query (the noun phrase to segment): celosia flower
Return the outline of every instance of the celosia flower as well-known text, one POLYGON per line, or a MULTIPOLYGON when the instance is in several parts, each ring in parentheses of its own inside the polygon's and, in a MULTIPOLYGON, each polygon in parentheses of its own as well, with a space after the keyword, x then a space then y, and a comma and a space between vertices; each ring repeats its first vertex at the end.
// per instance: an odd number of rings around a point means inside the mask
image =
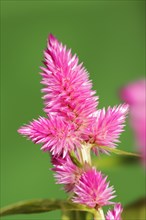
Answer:
POLYGON ((42 149, 45 151, 49 151, 54 155, 59 155, 63 154, 64 158, 69 150, 73 150, 75 147, 80 145, 80 137, 76 128, 74 124, 70 124, 70 123, 63 120, 63 118, 55 116, 51 116, 50 119, 45 118, 41 117, 37 120, 35 120, 28 125, 22 127, 17 131, 21 134, 28 137, 30 139, 36 144, 43 143, 42 149))
POLYGON ((78 65, 78 59, 75 54, 73 57, 71 54, 71 50, 66 50, 66 46, 63 46, 53 35, 49 35, 48 47, 44 54, 45 54, 45 62, 46 68, 42 67, 43 73, 41 73, 42 77, 42 83, 46 86, 42 90, 45 94, 44 98, 45 100, 45 110, 48 115, 48 119, 41 118, 30 123, 30 125, 22 127, 18 132, 28 137, 36 143, 43 143, 42 149, 50 151, 54 155, 61 155, 65 156, 68 151, 72 150, 80 145, 81 141, 81 133, 88 124, 91 119, 90 115, 96 111, 97 103, 98 98, 94 96, 95 92, 91 90, 92 84, 89 79, 87 71, 82 67, 82 64, 78 65))
MULTIPOLYGON (((87 71, 82 66, 82 64, 78 64, 78 57, 71 55, 71 50, 67 50, 54 36, 49 35, 48 47, 44 53, 45 57, 45 67, 41 67, 42 71, 42 84, 46 86, 41 90, 45 93, 44 98, 45 109, 44 109, 47 114, 47 118, 41 117, 20 128, 18 132, 27 137, 37 144, 42 144, 42 149, 45 151, 49 151, 52 157, 54 175, 58 184, 64 184, 64 189, 68 192, 72 192, 75 196, 71 199, 76 203, 80 203, 90 207, 102 210, 101 207, 106 205, 113 204, 110 200, 115 197, 115 192, 112 186, 109 186, 109 182, 106 182, 107 178, 103 176, 101 172, 96 171, 96 169, 91 167, 90 149, 94 146, 94 151, 98 151, 98 146, 102 146, 115 147, 120 134, 123 130, 125 118, 127 113, 128 107, 127 105, 121 105, 113 108, 109 107, 106 113, 105 109, 97 110, 98 98, 92 90, 92 84, 89 79, 87 71), (76 158, 73 154, 70 158, 70 151, 74 151, 76 158), (72 162, 76 160, 76 164, 72 162)), ((113 211, 108 211, 107 218, 111 215, 113 211)))
MULTIPOLYGON (((93 122, 88 126, 83 135, 84 139, 90 143, 92 143, 96 146, 103 146, 114 147, 116 146, 116 142, 119 142, 118 138, 123 130, 125 120, 127 112, 128 112, 128 105, 124 104, 123 105, 119 105, 117 108, 116 106, 112 108, 110 107, 109 107, 106 112, 105 109, 99 110, 94 113, 93 122)), ((97 149, 98 152, 98 148, 94 149, 95 153, 97 149)))
POLYGON ((56 183, 59 184, 65 184, 64 188, 65 190, 65 191, 69 192, 73 191, 74 186, 76 185, 79 180, 80 177, 83 171, 83 170, 75 165, 71 160, 69 155, 65 155, 67 156, 65 158, 59 157, 52 157, 52 163, 54 167, 54 168, 51 169, 56 173, 54 175, 56 179, 56 183))
POLYGON ((44 53, 45 57, 45 61, 44 63, 46 67, 42 67, 43 73, 41 74, 43 78, 41 83, 45 85, 45 88, 41 90, 46 94, 44 95, 45 105, 45 112, 49 115, 51 114, 65 117, 65 119, 72 121, 79 126, 86 124, 88 120, 88 118, 92 113, 96 111, 97 103, 98 98, 94 96, 95 92, 91 90, 93 84, 89 81, 88 72, 82 66, 82 64, 78 65, 78 59, 75 54, 73 57, 71 54, 71 50, 67 50, 66 47, 61 44, 55 37, 50 34, 49 38, 48 47, 44 53))
POLYGON ((34 142, 43 144, 42 150, 51 152, 52 155, 58 156, 63 155, 64 158, 69 150, 75 150, 82 145, 84 141, 98 145, 115 146, 114 142, 118 142, 118 137, 122 130, 126 112, 127 112, 127 106, 125 105, 108 109, 107 113, 103 110, 98 110, 96 113, 97 101, 97 97, 93 95, 96 93, 91 90, 92 84, 89 79, 87 71, 82 66, 82 64, 78 65, 78 59, 75 54, 72 58, 71 51, 66 49, 56 38, 50 35, 47 49, 45 52, 45 62, 46 68, 42 67, 43 73, 41 73, 42 77, 42 82, 45 86, 42 91, 46 94, 44 95, 45 105, 45 111, 48 117, 47 119, 41 117, 37 120, 35 120, 28 125, 24 126, 17 131, 26 136, 34 142))
POLYGON ((121 94, 122 99, 129 104, 130 108, 131 122, 131 127, 133 128, 136 138, 137 144, 139 147, 139 151, 141 152, 143 160, 146 166, 146 80, 139 80, 128 85, 122 89, 121 94))
POLYGON ((106 220, 121 220, 121 214, 123 210, 123 209, 120 203, 117 204, 116 203, 113 210, 109 210, 107 213, 106 218, 106 220))
POLYGON ((94 168, 84 172, 81 176, 77 185, 75 186, 74 191, 75 195, 73 199, 73 202, 83 204, 93 208, 100 207, 111 204, 110 200, 115 197, 113 187, 109 187, 109 182, 106 182, 107 178, 107 175, 106 177, 102 177, 104 176, 94 168))

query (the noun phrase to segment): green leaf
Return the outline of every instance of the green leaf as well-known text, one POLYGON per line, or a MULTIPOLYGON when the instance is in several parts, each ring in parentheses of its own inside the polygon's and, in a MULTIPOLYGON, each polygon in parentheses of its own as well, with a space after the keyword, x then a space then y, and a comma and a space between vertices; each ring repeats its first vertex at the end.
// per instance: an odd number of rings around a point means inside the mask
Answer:
POLYGON ((97 212, 95 209, 87 207, 87 206, 76 204, 69 201, 59 200, 40 199, 37 200, 25 201, 24 201, 16 203, 16 204, 5 207, 0 210, 0 216, 12 215, 17 214, 25 214, 38 213, 51 211, 55 210, 60 209, 63 211, 84 211, 92 213, 94 216, 96 211, 97 214, 97 212))
POLYGON ((108 169, 112 167, 116 167, 122 165, 122 166, 124 165, 136 163, 140 160, 139 159, 138 157, 134 157, 122 155, 111 155, 108 157, 103 155, 99 157, 98 156, 98 160, 97 157, 94 157, 92 160, 93 165, 97 167, 99 169, 106 168, 108 169))
POLYGON ((141 198, 143 199, 140 199, 137 201, 125 207, 122 214, 122 220, 145 220, 146 218, 146 198, 141 198))
POLYGON ((127 156, 125 155, 129 156, 140 157, 140 154, 128 152, 120 150, 116 148, 114 148, 103 146, 99 146, 99 148, 107 151, 113 153, 120 155, 123 155, 127 156))

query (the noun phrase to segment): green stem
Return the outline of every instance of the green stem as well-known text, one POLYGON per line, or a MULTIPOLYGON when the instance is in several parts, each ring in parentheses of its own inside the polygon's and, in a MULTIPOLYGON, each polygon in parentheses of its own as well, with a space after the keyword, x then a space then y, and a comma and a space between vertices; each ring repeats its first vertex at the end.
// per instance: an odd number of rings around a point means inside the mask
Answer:
POLYGON ((92 145, 88 143, 84 143, 84 145, 83 143, 80 149, 81 159, 83 164, 88 163, 90 166, 92 164, 91 159, 91 153, 90 153, 92 145))
POLYGON ((94 214, 96 210, 83 205, 76 204, 68 201, 62 200, 57 200, 41 199, 37 199, 39 200, 34 200, 18 202, 18 203, 5 207, 0 210, 0 216, 3 216, 17 214, 24 214, 39 213, 51 211, 59 209, 61 210, 74 211, 86 211, 92 213, 94 216, 94 214))
POLYGON ((102 208, 98 208, 98 212, 97 210, 94 214, 94 220, 105 220, 105 218, 102 208))

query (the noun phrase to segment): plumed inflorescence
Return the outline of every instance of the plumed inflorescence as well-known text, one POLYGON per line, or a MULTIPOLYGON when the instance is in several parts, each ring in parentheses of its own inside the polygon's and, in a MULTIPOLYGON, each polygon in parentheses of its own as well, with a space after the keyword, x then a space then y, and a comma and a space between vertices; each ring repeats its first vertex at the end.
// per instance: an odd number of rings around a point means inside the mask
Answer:
MULTIPOLYGON (((93 152, 98 153, 100 146, 111 147, 116 147, 116 145, 119 141, 119 137, 123 129, 126 116, 129 107, 125 104, 113 107, 114 108, 109 107, 107 110, 103 109, 97 109, 98 105, 98 98, 92 88, 92 83, 89 79, 89 74, 82 64, 79 64, 78 59, 76 55, 72 56, 71 51, 66 49, 51 33, 49 36, 47 48, 44 52, 45 59, 44 64, 45 66, 41 68, 42 83, 45 87, 42 89, 44 102, 44 110, 46 113, 46 118, 40 117, 27 125, 22 126, 18 131, 21 134, 27 137, 37 144, 42 144, 41 150, 50 153, 52 160, 54 175, 58 184, 64 184, 65 191, 71 193, 73 202, 83 204, 96 209, 112 203, 110 200, 115 197, 113 187, 110 187, 106 177, 99 171, 92 167, 90 156, 90 150, 93 150, 93 152)), ((103 153, 108 151, 108 147, 104 152, 103 153)))

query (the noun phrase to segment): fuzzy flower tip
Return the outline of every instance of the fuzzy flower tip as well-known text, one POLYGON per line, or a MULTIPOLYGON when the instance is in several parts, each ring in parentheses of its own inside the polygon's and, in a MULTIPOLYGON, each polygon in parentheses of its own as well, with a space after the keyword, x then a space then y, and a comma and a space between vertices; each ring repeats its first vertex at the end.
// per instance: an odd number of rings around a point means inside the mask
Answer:
POLYGON ((98 146, 105 146, 114 147, 116 146, 116 142, 119 142, 119 139, 118 141, 120 135, 123 130, 125 119, 128 112, 128 105, 126 104, 122 104, 124 105, 119 105, 117 108, 116 106, 112 108, 110 107, 109 107, 106 112, 105 109, 98 110, 94 115, 93 119, 94 119, 92 124, 86 129, 84 137, 85 140, 98 146))
POLYGON ((63 46, 54 36, 50 34, 48 42, 48 46, 44 53, 45 57, 45 67, 40 68, 44 71, 41 74, 43 78, 41 83, 46 86, 41 90, 45 93, 44 97, 45 103, 45 112, 49 115, 58 115, 64 117, 65 119, 73 121, 80 126, 81 125, 86 124, 87 119, 92 113, 96 111, 98 97, 94 96, 95 92, 91 90, 92 84, 88 76, 88 72, 82 66, 82 64, 78 64, 78 59, 76 55, 72 56, 71 51, 66 49, 66 46, 63 46))
POLYGON ((109 201, 116 196, 112 194, 116 193, 115 192, 113 189, 113 187, 109 187, 109 182, 106 182, 107 178, 102 176, 101 172, 97 172, 95 168, 93 168, 87 171, 82 174, 80 179, 77 185, 75 186, 74 191, 75 195, 73 199, 73 202, 83 204, 93 208, 96 207, 100 207, 111 204, 113 203, 109 201))
POLYGON ((115 205, 113 210, 109 210, 107 213, 106 218, 106 220, 121 220, 121 214, 123 210, 123 209, 120 203, 119 203, 115 204, 115 205))
POLYGON ((50 119, 45 118, 41 117, 37 120, 35 120, 28 125, 22 127, 17 131, 21 134, 27 137, 33 141, 34 143, 38 144, 42 143, 43 145, 41 149, 45 151, 49 151, 53 154, 51 155, 56 155, 58 156, 62 154, 64 158, 69 150, 74 150, 74 147, 80 145, 79 135, 75 129, 74 125, 64 121, 61 117, 55 117, 51 116, 50 119))
POLYGON ((64 188, 66 192, 72 192, 81 175, 82 171, 83 172, 81 168, 77 167, 71 160, 69 155, 65 155, 67 156, 65 158, 59 157, 52 157, 52 163, 54 167, 54 168, 51 169, 56 173, 54 175, 56 179, 56 183, 59 184, 64 184, 64 188))

